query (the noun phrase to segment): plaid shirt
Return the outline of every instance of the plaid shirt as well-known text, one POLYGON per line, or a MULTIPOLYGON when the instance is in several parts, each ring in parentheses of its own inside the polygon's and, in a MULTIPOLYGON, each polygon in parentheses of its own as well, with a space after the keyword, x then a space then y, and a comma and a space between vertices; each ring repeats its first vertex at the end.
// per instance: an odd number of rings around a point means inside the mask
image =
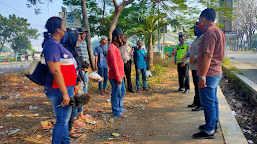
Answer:
POLYGON ((85 41, 81 42, 78 42, 78 48, 77 49, 80 55, 80 57, 81 57, 83 61, 89 62, 89 57, 87 47, 87 45, 85 41))

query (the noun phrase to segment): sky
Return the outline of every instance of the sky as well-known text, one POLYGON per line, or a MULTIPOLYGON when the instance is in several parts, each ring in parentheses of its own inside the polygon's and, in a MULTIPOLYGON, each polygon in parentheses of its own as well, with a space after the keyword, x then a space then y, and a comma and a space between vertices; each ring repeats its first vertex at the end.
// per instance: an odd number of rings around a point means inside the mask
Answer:
MULTIPOLYGON (((44 27, 45 24, 48 18, 48 9, 47 0, 40 0, 46 4, 38 5, 38 8, 42 9, 41 10, 41 14, 36 15, 34 12, 34 8, 27 8, 27 0, 0 0, 0 14, 4 16, 4 17, 8 17, 9 15, 14 14, 17 16, 22 17, 28 19, 28 23, 32 24, 31 25, 31 28, 38 29, 38 32, 40 35, 38 39, 39 40, 32 40, 32 46, 40 46, 43 40, 43 32, 47 31, 46 30, 44 27)), ((53 3, 49 3, 49 16, 59 16, 59 12, 61 12, 61 6, 63 6, 62 1, 63 0, 53 0, 53 3)))

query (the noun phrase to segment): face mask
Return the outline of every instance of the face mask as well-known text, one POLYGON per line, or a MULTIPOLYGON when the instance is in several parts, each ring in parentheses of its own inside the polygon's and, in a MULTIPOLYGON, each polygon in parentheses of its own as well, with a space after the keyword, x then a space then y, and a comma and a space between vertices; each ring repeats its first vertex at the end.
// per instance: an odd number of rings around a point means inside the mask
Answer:
POLYGON ((65 43, 67 41, 68 37, 68 32, 66 31, 61 30, 63 29, 59 29, 65 33, 64 37, 61 39, 61 43, 65 43))
POLYGON ((201 24, 199 20, 198 27, 202 32, 203 30, 203 26, 204 20, 201 24))
POLYGON ((197 27, 194 28, 197 30, 194 31, 194 35, 198 37, 199 37, 204 33, 197 27))
POLYGON ((179 42, 184 42, 184 39, 179 39, 179 42))

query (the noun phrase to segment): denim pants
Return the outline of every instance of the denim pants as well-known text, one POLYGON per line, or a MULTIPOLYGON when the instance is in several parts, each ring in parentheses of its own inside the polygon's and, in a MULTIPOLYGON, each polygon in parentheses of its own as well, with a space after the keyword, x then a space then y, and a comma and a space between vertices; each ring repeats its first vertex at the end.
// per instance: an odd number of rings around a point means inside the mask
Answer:
POLYGON ((122 111, 123 111, 123 101, 126 90, 125 88, 124 77, 122 80, 122 84, 117 84, 117 81, 115 79, 111 79, 109 80, 112 88, 111 99, 112 108, 113 116, 120 116, 122 111))
POLYGON ((206 88, 199 88, 200 98, 201 103, 204 110, 205 119, 205 123, 207 123, 203 126, 203 130, 208 134, 213 134, 216 127, 219 121, 219 111, 217 93, 217 88, 222 77, 222 73, 221 75, 213 76, 206 77, 206 88))
MULTIPOLYGON (((48 97, 52 104, 53 108, 56 118, 56 123, 55 123, 52 135, 52 144, 69 144, 70 142, 68 130, 68 122, 70 118, 71 114, 72 106, 64 106, 66 107, 59 106, 63 100, 63 95, 60 89, 54 89, 47 87, 45 87, 45 93, 47 97, 48 97)), ((74 93, 74 86, 68 86, 67 89, 69 96, 72 97, 74 93)))
POLYGON ((99 66, 98 70, 98 74, 105 79, 104 80, 103 85, 102 86, 102 82, 103 81, 99 82, 99 90, 103 90, 104 88, 104 91, 107 87, 108 73, 108 68, 100 68, 99 66))
POLYGON ((87 93, 88 91, 88 72, 86 72, 82 71, 84 79, 84 85, 83 89, 84 93, 87 93))
POLYGON ((137 90, 141 89, 140 88, 140 83, 139 81, 140 75, 141 72, 142 74, 143 88, 145 91, 146 87, 146 68, 142 69, 139 69, 140 71, 139 75, 136 71, 136 82, 137 90))

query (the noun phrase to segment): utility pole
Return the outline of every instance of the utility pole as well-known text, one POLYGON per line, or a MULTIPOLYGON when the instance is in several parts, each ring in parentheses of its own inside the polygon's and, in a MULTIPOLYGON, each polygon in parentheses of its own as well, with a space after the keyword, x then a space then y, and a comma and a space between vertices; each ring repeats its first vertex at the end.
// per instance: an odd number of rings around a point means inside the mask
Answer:
POLYGON ((91 36, 89 24, 87 13, 87 9, 85 0, 81 0, 81 4, 82 10, 83 20, 84 26, 88 32, 87 33, 86 39, 88 52, 89 56, 89 58, 92 70, 95 70, 95 64, 93 51, 91 41, 91 36))
MULTIPOLYGON (((160 43, 160 33, 159 22, 159 18, 158 20, 158 46, 159 54, 161 54, 160 43)), ((159 0, 158 1, 158 17, 160 13, 159 6, 159 0)))

